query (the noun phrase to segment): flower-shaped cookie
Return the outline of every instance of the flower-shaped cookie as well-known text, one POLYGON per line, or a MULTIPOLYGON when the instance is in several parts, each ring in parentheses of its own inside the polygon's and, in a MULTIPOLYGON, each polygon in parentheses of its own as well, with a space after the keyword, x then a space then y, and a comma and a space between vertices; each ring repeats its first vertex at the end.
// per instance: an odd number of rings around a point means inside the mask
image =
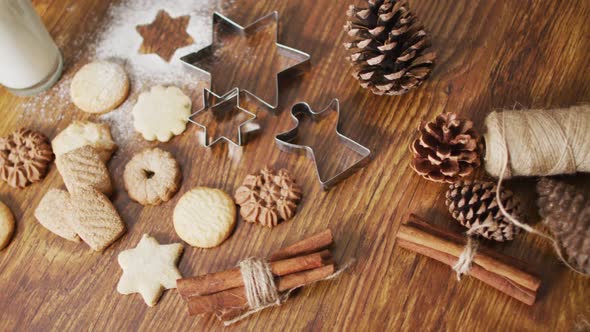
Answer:
POLYGON ((7 182, 11 187, 18 188, 23 188, 35 182, 42 180, 46 175, 49 163, 52 161, 54 156, 48 139, 42 134, 22 127, 5 138, 0 138, 0 179, 7 182))
POLYGON ((296 184, 288 171, 282 168, 277 174, 274 170, 265 167, 257 175, 249 175, 245 178, 243 184, 236 191, 234 197, 237 204, 240 205, 240 213, 245 221, 253 223, 259 223, 264 226, 271 228, 275 226, 282 220, 287 220, 293 217, 296 211, 297 205, 302 196, 301 188, 296 184))
POLYGON ((186 129, 186 125, 191 112, 191 100, 178 87, 173 87, 153 86, 151 90, 140 94, 139 98, 132 111, 135 129, 142 134, 143 138, 149 141, 157 140, 161 142, 168 142, 173 136, 181 134, 186 129))

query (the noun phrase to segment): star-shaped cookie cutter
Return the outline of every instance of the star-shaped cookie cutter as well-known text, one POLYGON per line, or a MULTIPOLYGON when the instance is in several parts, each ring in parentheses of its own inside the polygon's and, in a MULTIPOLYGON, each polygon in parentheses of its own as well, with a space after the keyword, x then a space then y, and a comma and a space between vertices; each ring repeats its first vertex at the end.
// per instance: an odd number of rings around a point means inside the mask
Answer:
MULTIPOLYGON (((204 129, 204 140, 203 145, 206 147, 210 147, 222 140, 239 147, 243 145, 245 141, 245 135, 249 132, 259 129, 257 125, 253 125, 253 121, 256 119, 256 115, 248 111, 240 106, 240 92, 238 88, 233 89, 221 96, 220 96, 205 88, 203 91, 203 107, 198 111, 190 115, 188 121, 204 129), (248 120, 241 122, 237 129, 237 142, 226 136, 222 135, 213 139, 213 141, 209 142, 209 136, 206 124, 199 123, 199 122, 192 119, 206 112, 224 112, 224 108, 226 104, 233 101, 235 104, 231 105, 233 110, 245 113, 249 116, 248 120), (242 129, 248 127, 244 130, 242 129)), ((219 117, 214 115, 214 119, 218 119, 219 117)))
MULTIPOLYGON (((267 15, 244 27, 240 25, 219 13, 215 12, 213 15, 213 43, 198 51, 179 58, 183 63, 207 76, 210 82, 211 90, 214 86, 214 82, 211 73, 199 67, 199 64, 203 62, 207 59, 214 56, 215 51, 214 46, 216 42, 216 24, 224 24, 224 27, 243 37, 254 34, 258 31, 270 24, 276 23, 278 26, 278 12, 275 11, 267 15)), ((239 87, 238 88, 262 103, 269 108, 274 109, 278 106, 279 87, 278 80, 279 75, 301 71, 303 66, 309 66, 310 55, 296 49, 278 43, 278 28, 274 34, 274 44, 276 45, 278 53, 285 57, 296 59, 297 63, 282 69, 276 73, 275 84, 275 101, 267 101, 246 89, 239 87)))
POLYGON ((324 110, 315 113, 307 103, 301 102, 294 105, 291 110, 291 117, 293 118, 295 126, 288 131, 277 135, 275 140, 280 149, 286 152, 301 153, 305 154, 308 158, 312 159, 315 165, 317 177, 321 185, 322 189, 327 190, 339 182, 345 179, 351 175, 357 170, 365 166, 370 159, 371 151, 366 147, 342 134, 340 131, 340 115, 339 100, 335 98, 330 103, 324 110), (308 116, 315 120, 324 118, 329 115, 330 111, 337 111, 337 123, 335 131, 339 139, 349 148, 360 156, 360 159, 342 171, 330 177, 326 178, 321 173, 313 148, 309 146, 292 143, 298 136, 298 129, 301 117, 308 116))

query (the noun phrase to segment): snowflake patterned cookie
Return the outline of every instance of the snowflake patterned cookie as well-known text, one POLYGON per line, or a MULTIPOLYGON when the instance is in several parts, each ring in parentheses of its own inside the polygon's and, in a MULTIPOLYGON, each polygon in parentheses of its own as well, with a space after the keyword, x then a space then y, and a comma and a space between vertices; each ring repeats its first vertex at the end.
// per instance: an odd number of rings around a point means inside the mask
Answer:
POLYGON ((26 128, 21 128, 5 138, 0 138, 0 179, 7 182, 12 188, 23 188, 33 183, 41 181, 46 175, 49 168, 49 164, 54 158, 53 152, 48 140, 43 134, 26 128))
POLYGON ((132 111, 135 129, 148 141, 157 140, 161 142, 168 142, 173 136, 181 134, 186 129, 186 125, 191 112, 191 100, 178 87, 173 87, 153 86, 151 90, 140 94, 139 98, 132 111))
POLYGON ((139 292, 148 306, 154 306, 158 301, 164 290, 174 288, 176 288, 176 280, 182 277, 176 265, 183 251, 183 246, 178 243, 165 245, 161 245, 151 236, 144 234, 136 248, 126 250, 121 252, 118 257, 119 264, 124 271, 117 286, 117 292, 125 295, 139 292))

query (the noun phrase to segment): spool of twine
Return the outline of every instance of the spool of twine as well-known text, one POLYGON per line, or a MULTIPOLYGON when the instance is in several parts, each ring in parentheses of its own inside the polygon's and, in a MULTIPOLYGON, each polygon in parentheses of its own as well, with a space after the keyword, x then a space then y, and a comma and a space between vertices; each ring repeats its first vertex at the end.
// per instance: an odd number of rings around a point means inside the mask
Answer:
MULTIPOLYGON (((486 145, 485 167, 489 174, 498 178, 497 182, 496 201, 502 215, 513 224, 528 232, 550 240, 560 260, 568 267, 577 273, 584 274, 566 260, 557 240, 551 236, 528 225, 506 211, 500 196, 503 180, 515 176, 547 176, 561 174, 570 174, 578 172, 590 172, 590 104, 563 109, 510 111, 493 112, 485 119, 486 130, 484 137, 486 145)), ((465 247, 464 254, 468 253, 469 248, 465 247)), ((461 259, 456 266, 461 267, 461 259)), ((460 271, 456 270, 459 276, 460 271)))
POLYGON ((568 108, 544 110, 540 109, 526 110, 513 110, 495 111, 488 115, 485 121, 486 132, 484 136, 486 151, 484 164, 487 172, 494 177, 499 177, 504 167, 503 179, 519 176, 547 176, 561 174, 570 174, 578 172, 590 172, 590 105, 582 105, 568 108))

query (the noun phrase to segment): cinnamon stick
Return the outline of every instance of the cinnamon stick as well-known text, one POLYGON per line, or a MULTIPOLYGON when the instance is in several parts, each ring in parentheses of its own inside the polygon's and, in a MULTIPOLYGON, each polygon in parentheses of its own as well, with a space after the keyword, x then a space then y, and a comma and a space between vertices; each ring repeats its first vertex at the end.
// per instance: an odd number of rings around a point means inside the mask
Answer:
MULTIPOLYGON (((524 270, 525 263, 514 258, 503 254, 497 251, 482 247, 477 250, 479 254, 474 261, 484 268, 492 269, 500 275, 510 279, 519 285, 535 291, 539 289, 541 283, 540 279, 524 270)), ((461 253, 463 248, 467 240, 462 236, 431 224, 422 219, 414 214, 410 214, 406 220, 405 224, 427 232, 433 235, 461 245, 461 253)))
MULTIPOLYGON (((190 316, 216 311, 221 312, 228 309, 237 309, 232 311, 232 315, 237 314, 239 308, 243 308, 248 306, 248 302, 246 296, 244 286, 226 290, 212 294, 203 296, 194 296, 187 299, 190 316)), ((280 292, 299 287, 324 279, 334 273, 335 269, 334 265, 330 264, 325 266, 310 270, 297 273, 294 273, 277 278, 276 283, 277 290, 280 292)))
MULTIPOLYGON (((470 275, 515 298, 520 301, 530 305, 534 303, 537 291, 540 285, 540 279, 498 259, 487 254, 482 250, 475 256, 470 275)), ((397 236, 399 245, 405 248, 435 259, 451 266, 455 264, 463 249, 463 245, 448 239, 455 238, 451 233, 427 223, 412 214, 405 223, 401 226, 397 236)))
POLYGON ((270 256, 269 261, 276 261, 298 256, 305 254, 309 254, 328 247, 333 243, 333 237, 330 228, 323 231, 303 240, 281 249, 276 252, 270 256))
MULTIPOLYGON (((235 268, 221 272, 212 273, 194 277, 185 278, 177 280, 177 289, 182 298, 187 299, 194 296, 201 296, 239 287, 244 285, 241 273, 239 268, 235 268)), ((321 267, 331 262, 332 256, 329 250, 324 250, 317 253, 285 259, 270 263, 271 272, 276 276, 284 276, 295 273, 316 268, 321 267)))
MULTIPOLYGON (((472 264, 471 270, 469 271, 469 275, 484 282, 502 292, 526 304, 531 305, 535 303, 536 294, 534 291, 527 288, 520 287, 506 279, 488 271, 476 264, 472 264)), ((401 247, 415 252, 436 260, 452 267, 457 262, 457 257, 404 240, 400 238, 397 240, 397 244, 401 247)))

